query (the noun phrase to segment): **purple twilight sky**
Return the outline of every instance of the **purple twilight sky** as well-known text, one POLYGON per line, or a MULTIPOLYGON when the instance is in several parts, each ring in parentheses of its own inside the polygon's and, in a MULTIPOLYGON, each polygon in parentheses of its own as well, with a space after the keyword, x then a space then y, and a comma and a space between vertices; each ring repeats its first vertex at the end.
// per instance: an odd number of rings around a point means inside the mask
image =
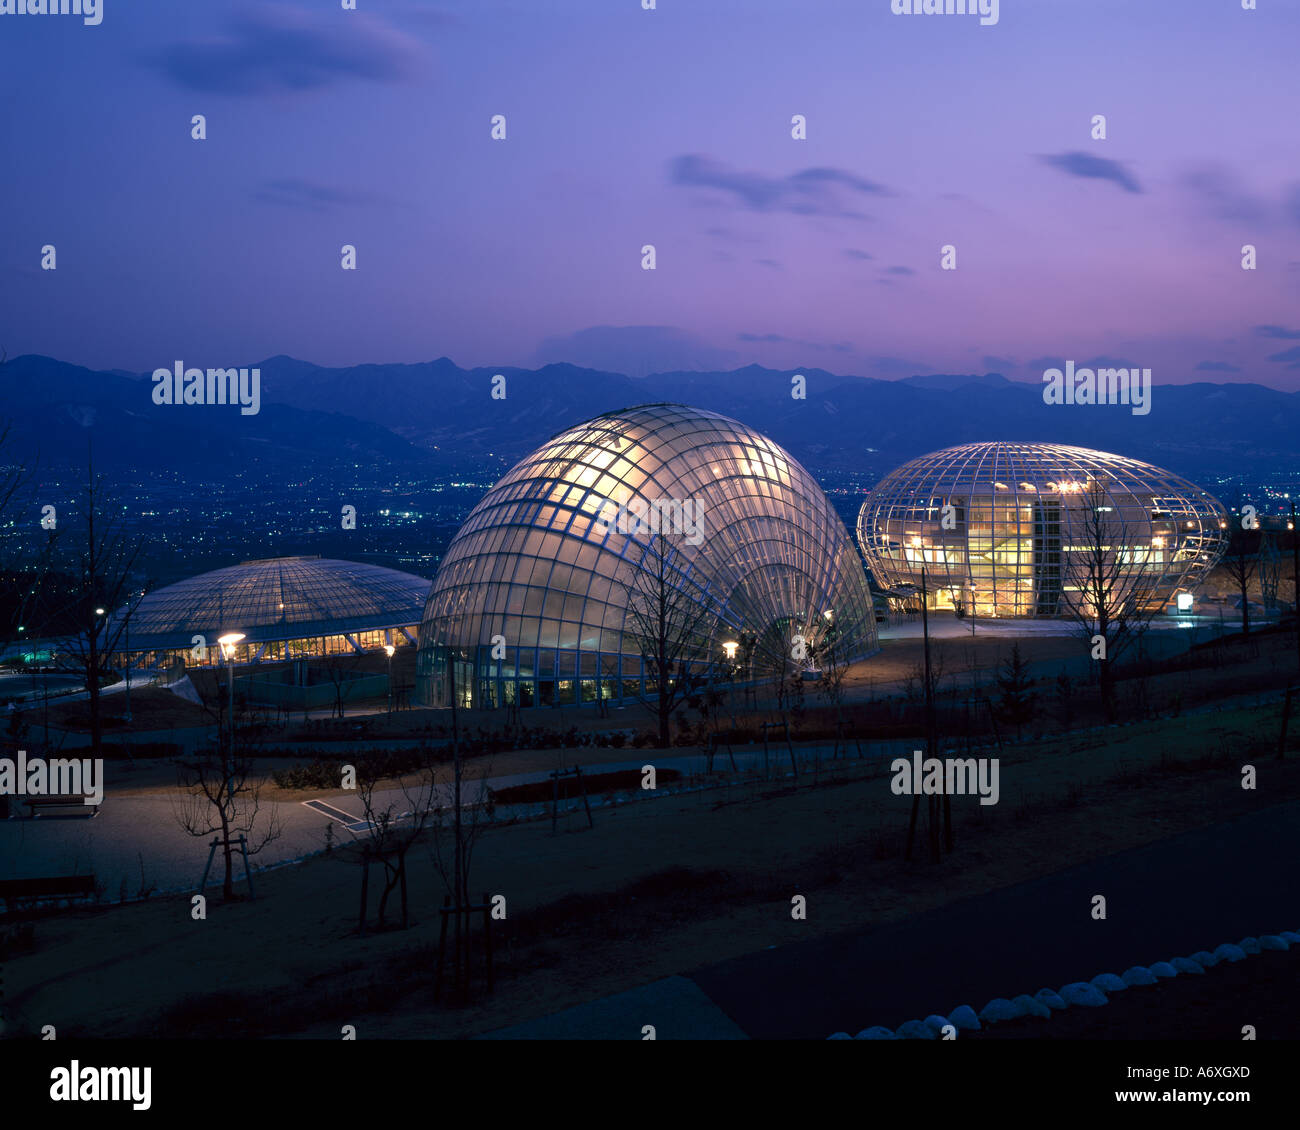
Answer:
POLYGON ((106 0, 99 27, 72 16, 0 15, 0 85, 5 99, 1 348, 105 368, 246 364, 280 352, 328 365, 451 358, 462 365, 526 365, 562 360, 638 374, 667 368, 812 367, 879 377, 994 370, 1033 381, 1054 358, 1152 367, 1155 383, 1240 380, 1300 389, 1300 167, 1296 164, 1300 3, 1263 0, 1250 12, 1236 0, 1003 0, 995 26, 969 16, 892 15, 889 0, 662 0, 649 12, 636 0, 359 0, 356 12, 333 0, 297 4, 106 0), (357 246, 358 271, 340 270, 342 244, 357 246), (191 115, 206 114, 208 140, 191 140, 191 115), (57 271, 40 269, 42 245, 56 245, 57 271), (940 270, 942 245, 957 247, 957 270, 940 270), (1245 243, 1258 247, 1258 270, 1240 268, 1245 243), (1091 138, 1092 115, 1107 115, 1107 140, 1091 138), (793 114, 807 116, 807 140, 790 137, 793 114), (507 140, 490 138, 494 114, 506 115, 507 140), (657 270, 640 269, 645 243, 657 248, 657 270))

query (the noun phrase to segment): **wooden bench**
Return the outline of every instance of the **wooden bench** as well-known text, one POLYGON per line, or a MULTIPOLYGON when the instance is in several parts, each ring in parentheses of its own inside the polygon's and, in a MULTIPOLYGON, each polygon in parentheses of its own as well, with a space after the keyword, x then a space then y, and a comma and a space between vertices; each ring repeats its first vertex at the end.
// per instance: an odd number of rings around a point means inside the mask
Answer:
POLYGON ((61 794, 60 795, 34 796, 27 799, 25 803, 33 819, 39 818, 39 809, 68 808, 74 807, 84 809, 88 807, 92 809, 90 819, 99 813, 99 803, 87 805, 85 794, 61 794))
POLYGON ((70 899, 92 897, 95 893, 95 880, 93 875, 73 875, 18 879, 0 879, 0 900, 4 901, 7 910, 13 911, 22 900, 35 900, 45 898, 70 899))

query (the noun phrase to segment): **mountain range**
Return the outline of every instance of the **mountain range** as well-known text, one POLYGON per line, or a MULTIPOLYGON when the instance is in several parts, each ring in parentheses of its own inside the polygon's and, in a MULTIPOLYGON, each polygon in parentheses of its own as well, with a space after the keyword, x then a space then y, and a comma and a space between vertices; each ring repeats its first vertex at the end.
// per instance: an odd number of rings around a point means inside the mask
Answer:
POLYGON ((46 357, 25 354, 0 366, 0 417, 12 421, 15 450, 38 444, 44 461, 84 461, 87 437, 94 436, 96 462, 192 468, 196 459, 214 467, 250 457, 269 464, 301 465, 304 461, 394 463, 438 473, 464 469, 466 462, 508 465, 562 429, 602 412, 644 403, 674 401, 727 414, 771 437, 814 470, 882 472, 914 456, 957 443, 995 439, 1077 444, 1146 459, 1186 475, 1257 474, 1290 468, 1297 455, 1300 396, 1252 384, 1156 385, 1149 415, 1135 416, 1127 406, 1046 405, 1040 384, 1010 381, 998 373, 933 375, 887 380, 838 375, 819 369, 781 371, 752 366, 728 372, 664 372, 638 378, 558 363, 539 368, 461 368, 446 358, 419 364, 369 364, 332 369, 281 355, 261 361, 261 411, 249 417, 228 406, 155 406, 149 375, 87 369, 46 357), (806 379, 806 399, 790 396, 796 372, 806 379), (504 377, 505 398, 493 398, 494 377, 504 377))

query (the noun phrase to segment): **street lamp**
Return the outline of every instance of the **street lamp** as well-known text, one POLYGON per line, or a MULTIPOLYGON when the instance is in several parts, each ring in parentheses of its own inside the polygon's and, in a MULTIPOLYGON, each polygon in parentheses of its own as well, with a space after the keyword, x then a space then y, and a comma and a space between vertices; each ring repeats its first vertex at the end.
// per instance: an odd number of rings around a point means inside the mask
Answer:
POLYGON ((131 657, 129 639, 129 624, 133 609, 128 607, 124 624, 125 638, 125 654, 124 669, 126 680, 126 687, 125 692, 126 696, 125 721, 131 724, 132 718, 130 701, 131 689, 131 657))
MULTIPOLYGON (((895 591, 920 595, 924 646, 924 677, 926 729, 926 756, 934 758, 937 747, 937 729, 928 619, 928 584, 927 571, 923 560, 921 567, 921 582, 919 587, 911 582, 898 585, 895 591)), ((940 855, 935 801, 932 797, 930 839, 932 860, 938 862, 940 855)), ((920 797, 919 792, 913 796, 912 814, 909 828, 906 857, 910 861, 920 797)), ((949 795, 945 792, 943 802, 946 847, 951 850, 952 838, 949 795)))
POLYGON ((386 644, 384 647, 388 662, 388 711, 391 715, 393 705, 392 680, 392 661, 395 651, 395 647, 391 644, 386 644))
MULTIPOLYGON (((241 641, 245 639, 245 634, 238 632, 230 632, 219 637, 217 641, 227 668, 229 693, 229 755, 232 762, 234 757, 234 712, 233 657, 235 646, 241 641)), ((233 779, 229 785, 233 793, 233 779)))

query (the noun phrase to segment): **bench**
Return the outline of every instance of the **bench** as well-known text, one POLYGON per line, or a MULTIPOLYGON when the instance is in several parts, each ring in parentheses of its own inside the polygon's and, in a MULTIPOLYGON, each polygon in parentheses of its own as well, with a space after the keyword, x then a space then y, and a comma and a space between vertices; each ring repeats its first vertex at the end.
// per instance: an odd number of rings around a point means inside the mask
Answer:
POLYGON ((99 808, 98 802, 87 806, 85 794, 61 794, 60 795, 36 796, 28 798, 25 803, 33 819, 39 818, 38 810, 50 808, 66 808, 75 807, 84 809, 88 807, 92 809, 90 819, 98 814, 99 808))
POLYGON ((20 901, 46 898, 69 899, 91 897, 95 896, 95 880, 93 874, 17 879, 0 879, 0 900, 4 901, 7 910, 12 911, 20 901))

